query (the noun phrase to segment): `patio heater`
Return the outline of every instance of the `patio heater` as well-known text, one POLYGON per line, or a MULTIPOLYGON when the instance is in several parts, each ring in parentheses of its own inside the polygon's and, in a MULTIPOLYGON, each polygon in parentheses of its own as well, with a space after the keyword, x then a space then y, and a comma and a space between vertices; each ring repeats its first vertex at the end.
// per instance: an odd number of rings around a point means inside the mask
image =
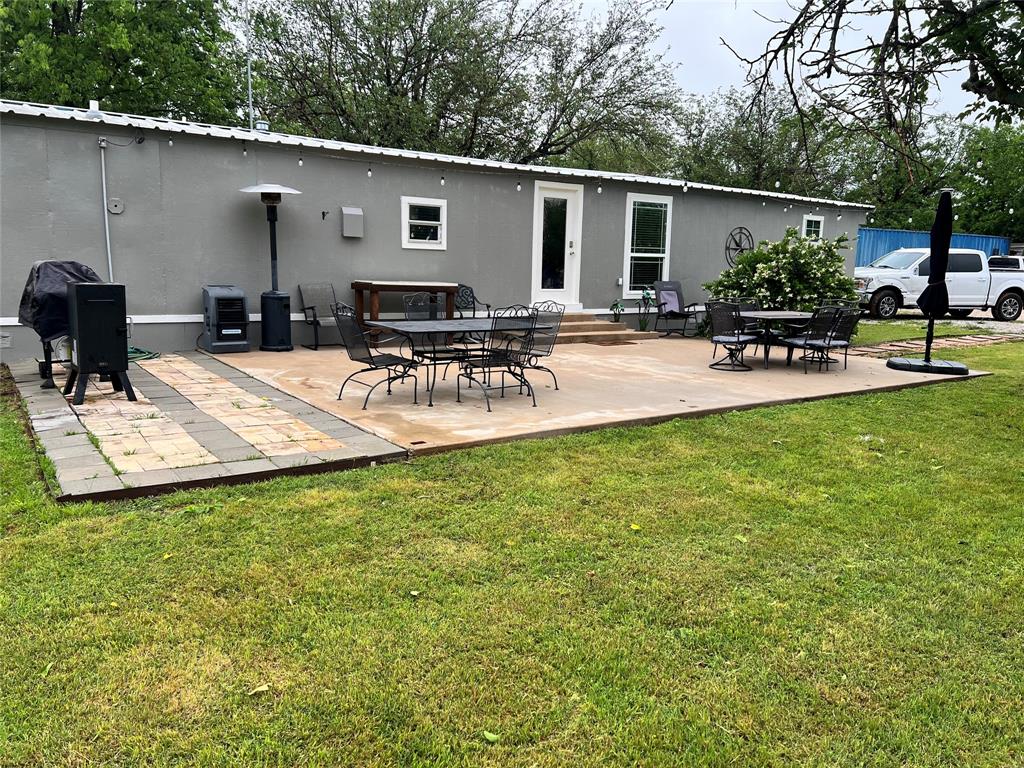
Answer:
POLYGON ((261 183, 238 190, 244 193, 258 193, 262 203, 266 206, 267 218, 269 225, 272 287, 270 291, 266 291, 261 294, 261 340, 260 349, 267 351, 291 351, 293 347, 291 341, 290 310, 290 293, 278 290, 277 246, 276 224, 278 219, 277 208, 281 204, 283 194, 302 194, 297 190, 286 186, 269 183, 261 183))

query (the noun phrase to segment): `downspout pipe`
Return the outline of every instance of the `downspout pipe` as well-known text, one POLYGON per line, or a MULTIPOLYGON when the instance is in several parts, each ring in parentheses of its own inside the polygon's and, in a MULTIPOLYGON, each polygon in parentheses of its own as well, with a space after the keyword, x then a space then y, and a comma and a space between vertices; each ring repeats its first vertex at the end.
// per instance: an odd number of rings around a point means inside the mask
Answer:
POLYGON ((98 146, 100 151, 101 167, 102 205, 104 228, 106 253, 108 269, 108 278, 110 282, 114 282, 111 247, 109 221, 109 214, 107 202, 107 184, 105 160, 105 153, 108 145, 108 141, 106 137, 99 137, 98 142, 98 146))

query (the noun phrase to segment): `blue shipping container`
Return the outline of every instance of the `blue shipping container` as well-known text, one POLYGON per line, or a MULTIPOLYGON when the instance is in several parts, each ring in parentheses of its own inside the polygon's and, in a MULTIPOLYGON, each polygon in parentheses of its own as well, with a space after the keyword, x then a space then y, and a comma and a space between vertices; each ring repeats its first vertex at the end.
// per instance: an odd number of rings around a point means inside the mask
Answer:
MULTIPOLYGON (((886 253, 901 248, 927 248, 930 244, 930 233, 926 231, 901 230, 859 227, 856 249, 856 266, 865 266, 886 253)), ((996 253, 1006 255, 1009 251, 1011 239, 1004 237, 958 233, 953 233, 951 247, 980 250, 991 256, 996 253)))

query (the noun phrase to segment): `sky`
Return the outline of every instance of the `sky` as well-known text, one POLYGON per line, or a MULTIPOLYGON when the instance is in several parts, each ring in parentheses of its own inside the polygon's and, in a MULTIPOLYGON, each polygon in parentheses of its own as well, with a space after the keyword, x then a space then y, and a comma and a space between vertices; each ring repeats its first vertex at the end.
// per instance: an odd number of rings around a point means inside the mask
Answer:
MULTIPOLYGON (((667 60, 676 64, 676 78, 684 91, 702 94, 709 93, 720 87, 743 85, 746 68, 722 43, 720 38, 724 38, 740 53, 752 58, 762 51, 776 27, 757 14, 777 19, 790 19, 794 15, 787 3, 776 0, 674 0, 669 8, 658 13, 658 21, 664 28, 661 40, 667 60)), ((943 82, 934 111, 959 113, 970 99, 960 88, 956 77, 943 82)), ((606 0, 586 0, 585 7, 599 10, 606 7, 606 0)))

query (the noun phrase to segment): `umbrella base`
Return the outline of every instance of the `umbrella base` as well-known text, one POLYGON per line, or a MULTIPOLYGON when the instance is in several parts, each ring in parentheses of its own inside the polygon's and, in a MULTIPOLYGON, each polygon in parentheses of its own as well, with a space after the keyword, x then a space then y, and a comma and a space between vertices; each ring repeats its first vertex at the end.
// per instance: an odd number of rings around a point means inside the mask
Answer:
POLYGON ((943 360, 932 360, 928 362, 922 359, 896 357, 887 359, 886 366, 892 369, 912 372, 954 375, 968 375, 969 371, 968 367, 961 363, 943 360))

